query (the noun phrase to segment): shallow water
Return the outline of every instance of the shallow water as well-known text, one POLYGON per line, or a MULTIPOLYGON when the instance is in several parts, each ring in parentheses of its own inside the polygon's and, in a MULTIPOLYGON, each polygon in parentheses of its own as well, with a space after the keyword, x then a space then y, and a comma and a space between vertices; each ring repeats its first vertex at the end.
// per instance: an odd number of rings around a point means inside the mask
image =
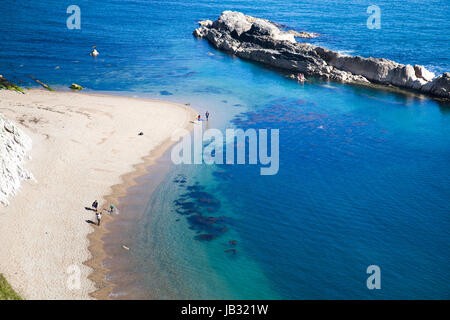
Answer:
POLYGON ((437 72, 450 71, 449 1, 378 1, 382 14, 382 30, 368 30, 365 25, 369 1, 262 1, 257 3, 240 1, 164 1, 78 1, 82 14, 82 30, 67 30, 66 25, 66 4, 59 1, 36 2, 20 1, 4 3, 0 9, 4 33, 0 33, 0 74, 33 85, 27 75, 32 75, 56 88, 65 88, 74 82, 93 90, 189 103, 200 112, 211 111, 208 127, 223 129, 227 127, 280 129, 280 172, 274 176, 259 176, 259 166, 172 166, 150 198, 150 188, 137 190, 138 195, 123 202, 138 215, 125 222, 131 253, 114 255, 110 262, 121 268, 109 276, 120 284, 115 297, 164 298, 276 298, 296 299, 449 298, 450 182, 450 107, 423 97, 317 81, 300 85, 285 78, 283 74, 214 50, 206 41, 196 39, 191 35, 198 19, 215 19, 222 10, 233 9, 322 35, 311 42, 333 49, 366 56, 384 57, 403 63, 422 64, 437 72), (382 269, 382 290, 366 289, 366 268, 374 263, 382 269), (96 60, 88 55, 92 45, 97 45, 100 55, 96 60), (213 233, 213 239, 198 236, 213 233))

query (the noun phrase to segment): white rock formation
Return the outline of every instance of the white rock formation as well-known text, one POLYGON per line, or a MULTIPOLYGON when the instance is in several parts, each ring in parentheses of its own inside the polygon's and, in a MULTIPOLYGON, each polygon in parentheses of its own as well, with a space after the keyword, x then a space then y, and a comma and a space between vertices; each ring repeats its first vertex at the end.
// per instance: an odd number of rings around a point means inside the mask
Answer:
POLYGON ((338 82, 368 84, 372 83, 395 86, 445 99, 450 99, 450 73, 445 73, 437 77, 423 66, 417 65, 405 65, 387 59, 379 58, 344 55, 334 51, 307 43, 296 43, 295 38, 298 33, 280 30, 277 24, 265 19, 251 17, 240 12, 224 11, 214 23, 209 20, 201 24, 200 28, 195 29, 194 36, 206 39, 216 48, 233 54, 241 58, 253 61, 295 73, 302 73, 308 76, 319 77, 338 82))
POLYGON ((8 197, 13 196, 17 193, 20 187, 21 181, 26 180, 33 179, 33 175, 24 168, 24 159, 27 152, 32 148, 32 140, 26 135, 11 121, 0 114, 0 204, 7 206, 9 204, 8 197))

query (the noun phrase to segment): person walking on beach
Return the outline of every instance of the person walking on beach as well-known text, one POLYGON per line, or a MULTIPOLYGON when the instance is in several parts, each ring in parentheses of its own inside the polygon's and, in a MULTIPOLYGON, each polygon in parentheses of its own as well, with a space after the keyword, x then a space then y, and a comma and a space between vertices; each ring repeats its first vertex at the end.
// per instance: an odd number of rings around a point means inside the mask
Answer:
POLYGON ((207 122, 209 118, 209 113, 207 110, 205 114, 206 120, 207 122))
POLYGON ((92 204, 93 209, 94 207, 95 212, 97 212, 98 206, 98 202, 96 199, 92 204))
POLYGON ((96 213, 97 223, 99 227, 101 223, 101 213, 99 212, 96 213))
POLYGON ((198 121, 201 121, 201 115, 199 114, 197 118, 198 121))
POLYGON ((110 214, 112 214, 113 213, 115 208, 114 205, 110 205, 110 214))

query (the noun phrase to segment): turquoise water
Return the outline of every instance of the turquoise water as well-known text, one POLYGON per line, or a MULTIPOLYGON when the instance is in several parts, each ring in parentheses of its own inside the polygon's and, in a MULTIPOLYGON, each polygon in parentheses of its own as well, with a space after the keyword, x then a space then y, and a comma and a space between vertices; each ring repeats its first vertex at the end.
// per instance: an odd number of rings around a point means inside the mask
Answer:
POLYGON ((3 31, 0 35, 0 74, 33 85, 26 75, 32 75, 56 88, 65 88, 74 82, 93 90, 189 103, 200 112, 209 110, 212 116, 208 127, 275 128, 280 130, 280 172, 274 176, 259 176, 259 166, 174 166, 144 205, 146 209, 130 235, 129 270, 122 270, 122 274, 132 273, 134 277, 115 292, 119 296, 129 291, 138 298, 225 298, 313 299, 449 298, 450 182, 450 109, 448 105, 417 96, 317 81, 300 85, 285 78, 283 74, 215 51, 206 41, 195 39, 191 34, 199 19, 215 19, 222 10, 232 9, 267 18, 297 29, 321 33, 313 42, 332 49, 365 56, 385 57, 403 63, 420 63, 437 72, 450 71, 449 1, 380 1, 382 24, 380 30, 368 30, 365 25, 369 1, 262 1, 258 2, 230 1, 164 1, 77 1, 82 13, 81 30, 67 30, 66 23, 68 1, 49 1, 42 3, 18 1, 1 5, 3 31), (366 268, 373 264, 381 267, 382 290, 368 290, 366 268), (95 59, 88 55, 92 45, 97 45, 101 55, 95 59), (207 231, 218 236, 209 242, 198 238, 207 231), (206 216, 218 218, 212 227, 203 220, 206 216), (235 249, 236 254, 224 250, 235 249))

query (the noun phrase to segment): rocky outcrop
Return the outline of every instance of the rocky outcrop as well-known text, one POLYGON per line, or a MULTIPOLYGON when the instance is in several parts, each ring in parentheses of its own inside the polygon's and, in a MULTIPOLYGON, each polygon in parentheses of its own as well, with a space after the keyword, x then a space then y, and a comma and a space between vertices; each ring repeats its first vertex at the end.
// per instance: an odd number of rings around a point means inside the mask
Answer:
POLYGON ((31 179, 34 177, 24 168, 23 164, 27 151, 31 149, 32 144, 31 139, 27 136, 12 122, 4 117, 0 113, 0 204, 5 205, 9 204, 7 198, 16 194, 20 186, 21 181, 31 179))
POLYGON ((13 90, 21 93, 25 93, 22 88, 16 85, 5 78, 1 75, 0 76, 0 89, 13 90))
POLYGON ((387 59, 345 55, 328 49, 306 43, 297 43, 295 39, 297 32, 280 30, 279 25, 270 21, 245 15, 239 12, 224 11, 216 21, 207 20, 200 23, 201 27, 193 32, 194 36, 207 39, 215 48, 234 54, 239 57, 293 72, 298 72, 339 82, 367 84, 374 83, 394 86, 409 89, 443 98, 450 99, 450 89, 449 72, 437 77, 423 66, 404 65, 387 59))
POLYGON ((450 89, 450 72, 446 72, 429 82, 425 84, 422 88, 423 91, 439 97, 449 97, 450 89))

